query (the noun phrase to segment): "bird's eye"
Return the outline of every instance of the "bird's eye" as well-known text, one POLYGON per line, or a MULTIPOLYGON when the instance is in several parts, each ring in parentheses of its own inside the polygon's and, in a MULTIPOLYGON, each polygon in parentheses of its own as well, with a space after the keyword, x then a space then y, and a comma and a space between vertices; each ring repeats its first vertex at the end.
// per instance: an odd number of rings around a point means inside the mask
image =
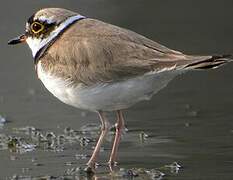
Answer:
POLYGON ((44 25, 38 22, 33 22, 31 25, 31 30, 34 31, 32 32, 36 34, 44 30, 44 25))

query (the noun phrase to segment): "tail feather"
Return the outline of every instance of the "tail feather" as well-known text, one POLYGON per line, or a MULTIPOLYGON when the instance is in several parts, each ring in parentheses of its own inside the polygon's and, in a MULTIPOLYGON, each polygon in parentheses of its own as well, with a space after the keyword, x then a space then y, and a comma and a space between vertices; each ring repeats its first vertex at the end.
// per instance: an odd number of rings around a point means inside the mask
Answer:
POLYGON ((196 61, 189 64, 184 67, 184 69, 213 69, 218 68, 218 67, 231 61, 233 61, 233 56, 231 55, 222 55, 220 56, 213 56, 209 58, 209 57, 206 59, 196 60, 196 61))

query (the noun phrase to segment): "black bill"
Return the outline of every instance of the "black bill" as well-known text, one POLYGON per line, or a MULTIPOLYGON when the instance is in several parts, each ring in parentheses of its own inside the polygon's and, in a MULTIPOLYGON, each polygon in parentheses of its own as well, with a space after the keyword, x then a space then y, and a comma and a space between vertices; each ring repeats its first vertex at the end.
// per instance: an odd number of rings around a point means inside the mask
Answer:
POLYGON ((17 37, 13 39, 8 41, 9 46, 10 45, 13 45, 21 43, 26 42, 27 37, 25 37, 27 36, 23 34, 23 35, 17 37))

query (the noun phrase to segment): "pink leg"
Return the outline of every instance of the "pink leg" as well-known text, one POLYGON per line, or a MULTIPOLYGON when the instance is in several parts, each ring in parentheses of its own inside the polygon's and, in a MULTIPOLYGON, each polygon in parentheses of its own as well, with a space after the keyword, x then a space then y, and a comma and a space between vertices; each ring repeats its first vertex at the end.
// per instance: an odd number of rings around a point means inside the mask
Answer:
POLYGON ((91 168, 95 168, 95 164, 99 153, 100 152, 101 144, 102 144, 107 133, 109 129, 109 124, 107 120, 102 111, 99 111, 98 113, 102 124, 101 129, 101 134, 95 148, 91 157, 87 164, 87 166, 91 168))
POLYGON ((109 165, 111 166, 115 164, 116 163, 117 153, 120 141, 121 136, 124 126, 124 121, 123 114, 121 110, 118 110, 117 112, 117 116, 116 131, 115 137, 113 145, 112 150, 109 161, 109 165))

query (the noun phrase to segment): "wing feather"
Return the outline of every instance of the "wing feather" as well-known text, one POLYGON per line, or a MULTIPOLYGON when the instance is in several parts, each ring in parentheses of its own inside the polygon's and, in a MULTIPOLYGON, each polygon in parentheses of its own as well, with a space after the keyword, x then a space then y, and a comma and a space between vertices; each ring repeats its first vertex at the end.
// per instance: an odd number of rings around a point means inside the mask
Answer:
MULTIPOLYGON (((93 19, 85 19, 78 22, 65 31, 59 39, 49 48, 44 57, 45 61, 41 63, 49 71, 57 76, 65 77, 74 83, 82 83, 86 85, 90 85, 103 82, 122 81, 137 76, 139 76, 152 71, 159 72, 173 68, 182 68, 195 59, 194 56, 187 56, 177 51, 172 50, 143 36, 131 31, 93 19)), ((200 59, 200 57, 196 57, 196 59, 200 59)))

